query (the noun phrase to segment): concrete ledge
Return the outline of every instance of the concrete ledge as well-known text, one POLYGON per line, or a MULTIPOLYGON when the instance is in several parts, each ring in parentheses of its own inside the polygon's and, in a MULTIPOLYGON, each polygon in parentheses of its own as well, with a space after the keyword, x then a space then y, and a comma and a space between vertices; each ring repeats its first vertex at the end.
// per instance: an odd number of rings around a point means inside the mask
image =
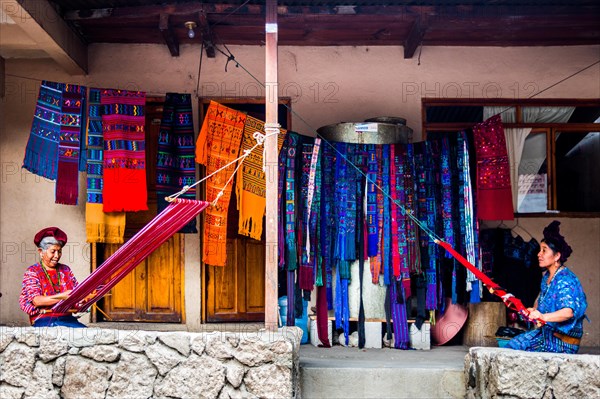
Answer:
POLYGON ((600 355, 571 355, 551 353, 536 353, 496 348, 475 347, 470 349, 465 359, 465 380, 467 384, 467 399, 482 398, 507 399, 543 398, 600 398, 600 355))
POLYGON ((100 329, 93 328, 75 329, 61 327, 47 328, 0 327, 0 398, 114 398, 154 397, 175 398, 207 397, 224 399, 235 398, 300 398, 299 348, 303 330, 296 327, 283 328, 276 331, 195 333, 100 329))

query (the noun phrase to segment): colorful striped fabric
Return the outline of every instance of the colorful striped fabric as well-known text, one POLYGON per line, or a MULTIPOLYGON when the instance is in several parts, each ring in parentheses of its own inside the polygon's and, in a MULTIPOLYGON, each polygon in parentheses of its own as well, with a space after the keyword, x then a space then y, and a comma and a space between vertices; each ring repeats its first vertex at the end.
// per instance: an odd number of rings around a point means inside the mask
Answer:
POLYGON ((85 114, 82 110, 84 106, 87 89, 83 86, 47 81, 42 81, 40 88, 29 138, 25 152, 23 167, 32 173, 49 179, 56 180, 56 203, 70 205, 77 205, 78 185, 78 174, 81 158, 81 145, 80 138, 85 114))
POLYGON ((87 163, 86 167, 87 175, 86 231, 87 242, 94 243, 103 243, 122 244, 124 240, 126 217, 125 212, 118 212, 104 213, 103 208, 103 199, 102 195, 103 183, 103 149, 104 145, 102 123, 102 111, 101 97, 102 89, 90 88, 88 99, 87 138, 87 163))
POLYGON ((61 121, 58 151, 58 166, 56 186, 56 203, 68 205, 76 205, 78 198, 78 179, 79 165, 81 157, 81 133, 84 126, 82 112, 85 108, 86 87, 77 85, 65 84, 63 90, 61 102, 61 121))
POLYGON ((298 256, 296 236, 296 188, 295 175, 296 153, 298 149, 299 137, 297 133, 290 131, 287 136, 288 142, 285 176, 285 199, 284 203, 285 223, 285 258, 286 262, 285 266, 288 271, 296 270, 298 263, 298 256))
MULTIPOLYGON (((163 109, 158 140, 156 172, 157 209, 159 213, 170 204, 164 198, 180 191, 186 185, 191 186, 196 180, 195 171, 196 165, 194 161, 195 151, 191 98, 191 94, 167 93, 163 109)), ((178 233, 197 233, 195 217, 181 229, 178 233)), ((179 196, 186 199, 196 199, 196 189, 193 187, 179 196)))
POLYGON ((101 93, 103 135, 104 140, 103 157, 103 212, 109 212, 136 211, 147 210, 147 192, 145 158, 145 92, 103 89, 101 93))
POLYGON ((47 81, 42 81, 40 88, 29 138, 25 152, 23 167, 32 173, 49 179, 56 180, 58 169, 58 151, 60 135, 62 108, 62 95, 64 84, 47 81))
POLYGON ((87 149, 87 203, 102 204, 103 148, 102 113, 101 96, 101 89, 91 87, 89 91, 88 106, 87 149))

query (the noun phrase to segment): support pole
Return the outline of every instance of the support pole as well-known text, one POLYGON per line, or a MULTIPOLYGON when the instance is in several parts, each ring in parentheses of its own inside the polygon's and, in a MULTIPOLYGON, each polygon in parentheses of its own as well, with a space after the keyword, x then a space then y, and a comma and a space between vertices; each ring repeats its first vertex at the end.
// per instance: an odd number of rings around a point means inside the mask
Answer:
POLYGON ((277 0, 266 0, 265 49, 265 99, 266 115, 265 132, 267 136, 264 144, 265 148, 266 178, 266 227, 265 286, 265 329, 270 330, 276 330, 278 326, 277 321, 278 310, 277 308, 278 280, 278 202, 278 153, 277 136, 271 133, 279 133, 278 114, 278 69, 277 46, 277 0))

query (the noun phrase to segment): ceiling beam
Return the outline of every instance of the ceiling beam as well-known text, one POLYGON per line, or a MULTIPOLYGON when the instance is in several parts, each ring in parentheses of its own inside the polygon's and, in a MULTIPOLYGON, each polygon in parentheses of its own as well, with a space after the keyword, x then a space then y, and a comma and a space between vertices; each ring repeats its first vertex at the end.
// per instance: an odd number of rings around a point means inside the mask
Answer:
POLYGON ((422 23, 422 19, 418 15, 413 24, 407 37, 404 42, 404 59, 410 59, 413 57, 416 50, 422 43, 425 31, 425 29, 422 23))
POLYGON ((182 16, 196 14, 203 12, 214 14, 228 14, 235 11, 236 14, 251 15, 264 15, 264 6, 260 5, 247 5, 238 10, 235 5, 227 4, 204 4, 193 2, 189 3, 158 5, 138 6, 120 7, 99 9, 67 11, 64 15, 65 20, 73 20, 96 19, 109 18, 113 19, 124 18, 142 18, 155 16, 164 13, 174 16, 182 16))
POLYGON ((169 23, 169 15, 161 12, 159 20, 159 28, 172 57, 176 57, 180 55, 179 47, 179 43, 171 25, 169 23))
POLYGON ((215 58, 216 54, 215 53, 215 49, 213 35, 208 22, 206 14, 204 11, 199 13, 199 26, 201 33, 203 44, 208 58, 215 58))
POLYGON ((1 0, 2 11, 6 14, 42 49, 67 72, 72 75, 87 74, 88 66, 88 53, 87 46, 66 23, 47 0, 1 0))

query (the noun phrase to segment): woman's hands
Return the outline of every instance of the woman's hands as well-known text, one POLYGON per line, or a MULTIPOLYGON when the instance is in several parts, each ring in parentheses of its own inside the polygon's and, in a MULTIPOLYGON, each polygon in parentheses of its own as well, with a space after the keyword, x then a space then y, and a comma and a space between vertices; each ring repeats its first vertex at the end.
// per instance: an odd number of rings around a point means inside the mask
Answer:
POLYGON ((540 320, 544 322, 562 322, 571 319, 574 315, 572 308, 563 308, 557 311, 548 313, 542 313, 536 309, 532 308, 528 308, 529 314, 529 319, 540 320))
POLYGON ((32 302, 34 306, 39 307, 46 307, 54 305, 60 301, 69 297, 72 291, 73 290, 67 290, 60 293, 48 296, 37 296, 33 298, 32 302))

